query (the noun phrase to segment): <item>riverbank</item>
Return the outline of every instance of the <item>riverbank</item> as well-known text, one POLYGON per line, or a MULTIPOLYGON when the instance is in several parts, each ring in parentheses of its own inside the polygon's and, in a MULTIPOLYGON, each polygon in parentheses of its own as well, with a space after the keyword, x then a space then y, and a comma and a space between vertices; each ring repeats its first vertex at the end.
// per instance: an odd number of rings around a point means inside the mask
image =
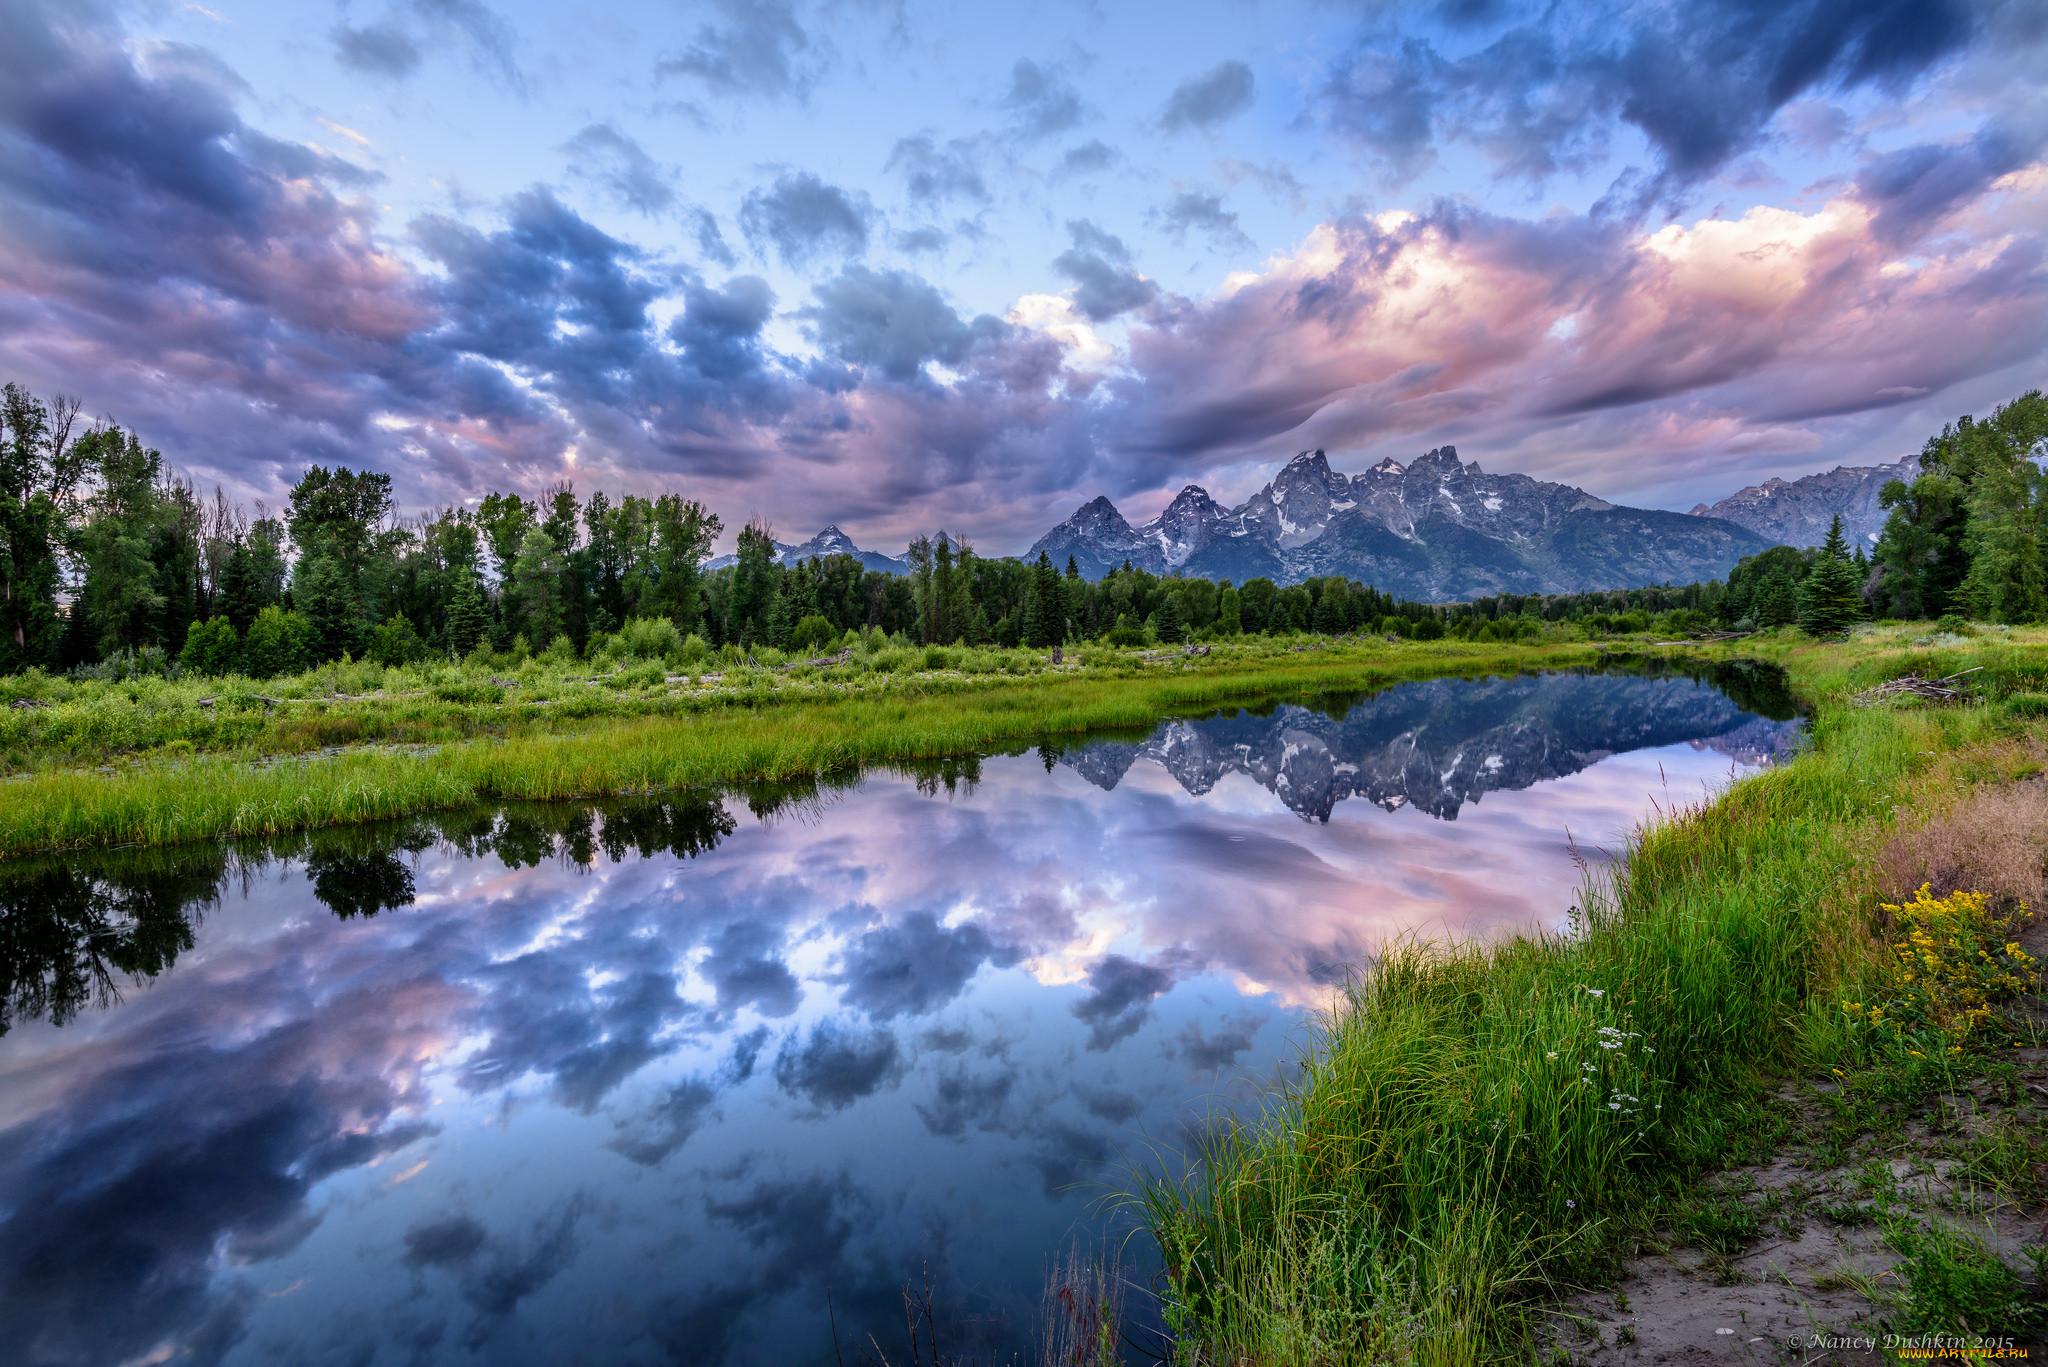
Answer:
MULTIPOLYGON (((1710 1184, 1713 1174, 1795 1155, 1818 1178, 1849 1163, 1890 1162, 1929 1102, 1975 1086, 2008 1092, 2039 1037, 2030 1005, 2036 981, 2018 901, 2039 903, 2048 809, 2037 775, 2048 755, 2048 632, 2021 630, 1959 638, 1891 628, 1832 645, 1787 638, 1742 643, 1747 653, 1779 661, 1812 713, 1813 747, 1798 759, 1639 832, 1621 865, 1582 900, 1578 935, 1475 945, 1400 945, 1352 986, 1315 1041, 1298 1080, 1263 1118, 1217 1127, 1198 1168, 1152 1181, 1137 1196, 1168 1273, 1167 1313, 1190 1360, 1317 1363, 1521 1358, 1545 1338, 1568 1352, 1630 1348, 1639 1333, 1624 1316, 1575 1339, 1555 1337, 1548 1314, 1589 1288, 1615 1288, 1650 1255, 1704 1247, 1728 1269, 1779 1217, 1869 1224, 1892 1261, 1862 1271, 1868 1315, 1900 1330, 2032 1333, 2036 1274, 2011 1245, 1968 1228, 1990 1205, 2015 1205, 2038 1217, 2041 1101, 1962 1139, 1962 1180, 1918 1201, 1887 1181, 1880 1196, 1844 1205, 1825 1181, 1778 1183, 1775 1198, 1710 1184), (1971 700, 1947 706, 1867 690, 1905 674, 1934 679, 1967 670, 1971 700), (1805 1125, 1787 1087, 1825 1088, 1825 1124, 1805 1125), (1813 1210, 1785 1208, 1794 1186, 1813 1210), (1914 903, 1921 880, 1939 903, 1914 903)), ((1693 1347, 1711 1356, 1757 1351, 1741 1323, 1693 1347)))
POLYGON ((932 759, 1109 728, 1147 728, 1176 711, 1348 690, 1368 690, 1409 679, 1593 666, 1606 657, 1601 646, 1301 640, 1213 646, 1207 654, 1089 648, 1053 666, 1045 657, 969 659, 960 651, 880 651, 819 668, 727 667, 718 675, 669 674, 661 664, 594 678, 588 670, 530 660, 510 677, 348 664, 272 682, 144 679, 119 682, 16 678, 0 719, 13 773, 0 782, 0 856, 105 844, 150 844, 365 822, 493 800, 546 800, 642 793, 694 785, 793 781, 867 766, 932 759))

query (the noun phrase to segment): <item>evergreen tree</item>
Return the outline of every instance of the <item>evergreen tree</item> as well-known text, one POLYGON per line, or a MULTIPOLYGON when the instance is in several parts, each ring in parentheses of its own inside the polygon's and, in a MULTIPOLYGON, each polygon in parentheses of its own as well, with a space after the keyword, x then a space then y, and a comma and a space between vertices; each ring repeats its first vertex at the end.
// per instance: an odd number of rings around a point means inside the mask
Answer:
POLYGON ((513 563, 513 582, 517 590, 518 628, 530 641, 545 646, 562 630, 562 564, 555 541, 542 526, 534 526, 526 532, 519 553, 513 563))
POLYGON ((232 623, 224 616, 217 616, 206 622, 195 623, 188 632, 179 657, 180 664, 186 672, 209 677, 217 677, 233 672, 241 663, 242 643, 232 623))
POLYGON ((489 614, 472 572, 464 570, 457 573, 455 587, 448 602, 446 635, 450 653, 458 657, 467 655, 483 640, 489 625, 489 614))
POLYGON ((326 557, 317 557, 301 561, 294 572, 294 600, 296 615, 302 615, 312 630, 314 641, 314 663, 361 651, 361 622, 359 601, 341 563, 326 557))
POLYGON ((1155 624, 1160 641, 1177 644, 1187 638, 1187 614, 1185 596, 1178 590, 1165 595, 1156 613, 1155 624))
POLYGON ((1347 594, 1341 585, 1326 583, 1314 609, 1313 626, 1316 632, 1329 635, 1342 635, 1348 628, 1346 605, 1347 594))
POLYGON ((54 662, 63 628, 55 604, 60 579, 59 554, 71 532, 71 495, 83 472, 69 439, 81 403, 60 396, 49 406, 12 382, 0 390, 0 673, 54 662))
POLYGON ((1026 643, 1037 648, 1045 648, 1060 644, 1066 639, 1065 600, 1059 575, 1046 552, 1041 551, 1031 575, 1031 595, 1027 602, 1026 643))
POLYGON ((1865 607, 1861 593, 1861 580, 1844 538, 1841 517, 1835 514, 1829 532, 1799 591, 1801 626, 1815 636, 1836 634, 1863 618, 1865 607))
POLYGON ((748 645, 764 638, 768 615, 776 596, 775 555, 770 526, 756 518, 741 530, 738 540, 737 557, 725 631, 727 640, 748 645))
POLYGON ((1784 569, 1778 568, 1768 572, 1756 590, 1753 609, 1757 626, 1767 628, 1788 625, 1797 620, 1798 614, 1797 590, 1792 576, 1784 569))

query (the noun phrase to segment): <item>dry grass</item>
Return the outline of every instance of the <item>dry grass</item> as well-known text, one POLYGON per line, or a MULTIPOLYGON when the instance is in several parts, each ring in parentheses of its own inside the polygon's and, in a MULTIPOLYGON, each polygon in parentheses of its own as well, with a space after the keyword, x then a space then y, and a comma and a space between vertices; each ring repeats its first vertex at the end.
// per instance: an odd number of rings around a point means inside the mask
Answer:
POLYGON ((1987 893, 1997 902, 2015 902, 2035 910, 2048 901, 2048 786, 2036 781, 1979 787, 1949 808, 1901 831, 1883 846, 1878 859, 1879 888, 1887 901, 1903 902, 1924 884, 1930 884, 1933 897, 1942 898, 1960 890, 1987 893))

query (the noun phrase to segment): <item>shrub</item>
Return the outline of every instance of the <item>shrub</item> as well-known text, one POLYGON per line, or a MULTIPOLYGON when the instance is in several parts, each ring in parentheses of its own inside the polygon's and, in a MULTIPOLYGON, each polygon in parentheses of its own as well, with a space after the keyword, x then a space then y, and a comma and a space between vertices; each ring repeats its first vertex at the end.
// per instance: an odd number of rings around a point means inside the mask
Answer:
POLYGON ((1911 900, 1883 907, 1895 917, 1891 959, 1880 977, 1885 1000, 1875 1003, 1843 1002, 1847 1014, 1896 1039, 1918 1031, 1932 1030, 1956 1043, 1993 1017, 1992 1003, 2029 991, 2040 979, 2034 959, 2009 938, 2029 916, 2023 904, 2001 913, 1986 893, 1958 891, 1940 899, 1930 896, 1931 884, 1922 884, 1911 900))
POLYGON ((788 647, 793 653, 802 654, 828 651, 836 645, 839 633, 824 616, 811 613, 799 620, 791 630, 788 647))
POLYGON ((264 678, 300 672, 316 662, 318 649, 317 635, 311 623, 299 612, 287 612, 274 604, 263 609, 251 624, 242 644, 242 672, 253 678, 264 678))
POLYGON ((428 653, 425 642, 419 637, 409 620, 400 614, 395 614, 374 630, 365 657, 383 666, 402 666, 424 658, 428 653))
POLYGON ((674 623, 666 618, 631 618, 612 639, 607 648, 615 658, 649 660, 662 659, 682 649, 684 642, 674 623))
POLYGON ((1119 614, 1115 623, 1104 637, 1108 644, 1119 647, 1131 647, 1142 645, 1145 640, 1145 634, 1141 626, 1133 622, 1128 614, 1119 614))
POLYGON ((233 672, 240 659, 241 641, 231 622, 225 616, 217 616, 206 622, 193 624, 188 631, 179 659, 184 670, 190 673, 208 676, 220 676, 233 672))
POLYGON ((434 690, 435 697, 442 701, 462 705, 475 705, 495 703, 502 699, 504 691, 495 685, 487 683, 454 683, 441 685, 434 690))
POLYGON ((924 651, 922 667, 927 670, 946 670, 954 668, 956 661, 956 653, 944 647, 930 646, 924 651))
POLYGON ((1967 637, 1978 635, 1977 630, 1966 617, 1955 613, 1948 613, 1938 618, 1934 624, 1934 629, 1939 632, 1967 637))
POLYGON ((693 669, 704 662, 711 653, 711 646, 700 636, 692 632, 683 641, 677 656, 678 662, 687 668, 693 669))

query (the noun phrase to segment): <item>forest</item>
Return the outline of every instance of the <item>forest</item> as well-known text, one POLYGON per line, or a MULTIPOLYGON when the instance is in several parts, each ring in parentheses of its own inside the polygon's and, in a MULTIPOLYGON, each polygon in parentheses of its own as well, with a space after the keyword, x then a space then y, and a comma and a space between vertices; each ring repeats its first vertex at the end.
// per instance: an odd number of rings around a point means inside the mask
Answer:
POLYGON ((531 498, 493 491, 472 505, 400 516, 388 474, 311 465, 278 511, 202 494, 134 433, 106 420, 81 425, 77 399, 44 400, 8 383, 0 403, 0 670, 275 676, 350 657, 394 665, 474 654, 586 658, 635 620, 664 621, 710 645, 825 652, 853 631, 877 631, 901 644, 1048 647, 1081 639, 1119 645, 1304 632, 1513 642, 1566 622, 1598 634, 1756 629, 1795 624, 1826 634, 1868 617, 1944 617, 2024 623, 2048 618, 2048 567, 2042 543, 2048 484, 2037 464, 2048 436, 2048 402, 2033 390, 1978 421, 1966 416, 1926 443, 1920 477, 1885 488, 1889 522, 1869 555, 1836 532, 1819 548, 1778 547, 1742 561, 1723 582, 1567 595, 1499 595, 1447 606, 1403 602, 1339 575, 1287 586, 1162 577, 1128 565, 1094 583, 1046 559, 982 558, 966 539, 941 533, 912 540, 903 576, 866 569, 849 555, 778 564, 766 523, 742 526, 733 563, 711 571, 704 564, 725 525, 718 514, 680 493, 579 496, 566 482, 531 498))

